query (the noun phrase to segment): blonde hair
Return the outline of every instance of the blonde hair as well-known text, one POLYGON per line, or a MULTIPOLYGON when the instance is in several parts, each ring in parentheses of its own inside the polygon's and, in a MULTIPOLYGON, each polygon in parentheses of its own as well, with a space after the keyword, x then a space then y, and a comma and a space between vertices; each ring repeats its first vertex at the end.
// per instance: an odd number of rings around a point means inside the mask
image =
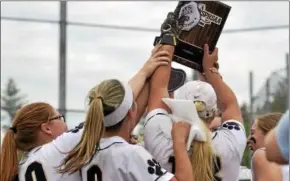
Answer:
POLYGON ((214 179, 214 162, 215 156, 214 151, 212 145, 212 140, 211 133, 205 124, 210 122, 214 119, 215 115, 215 114, 214 110, 212 113, 208 114, 206 109, 206 105, 201 101, 195 101, 195 103, 199 116, 202 121, 202 125, 203 129, 206 134, 206 141, 202 142, 195 140, 192 143, 192 148, 190 158, 191 163, 194 177, 194 180, 211 181, 215 180, 214 179))
POLYGON ((211 135, 204 122, 202 122, 203 128, 206 133, 206 142, 202 142, 195 140, 192 143, 192 148, 190 158, 191 163, 193 172, 194 180, 211 181, 215 180, 214 179, 214 151, 212 147, 211 135))
POLYGON ((1 152, 1 181, 10 181, 17 175, 18 169, 18 163, 20 156, 21 151, 23 152, 27 152, 31 150, 38 145, 35 143, 37 142, 38 134, 41 124, 49 121, 49 120, 53 114, 53 107, 46 103, 39 102, 35 103, 29 104, 23 107, 17 112, 13 121, 12 126, 6 133, 3 140, 1 152))
POLYGON ((102 82, 98 85, 91 89, 88 95, 89 101, 89 106, 86 117, 84 127, 84 131, 80 141, 78 145, 67 155, 62 164, 59 168, 59 173, 73 173, 77 171, 89 161, 96 152, 99 147, 99 142, 103 134, 105 128, 104 125, 104 117, 114 111, 118 107, 119 107, 123 100, 124 99, 125 91, 122 85, 119 81, 114 79, 110 79, 102 82))
POLYGON ((281 113, 276 112, 272 113, 268 113, 261 116, 257 117, 257 127, 265 134, 266 134, 277 125, 283 114, 281 113))

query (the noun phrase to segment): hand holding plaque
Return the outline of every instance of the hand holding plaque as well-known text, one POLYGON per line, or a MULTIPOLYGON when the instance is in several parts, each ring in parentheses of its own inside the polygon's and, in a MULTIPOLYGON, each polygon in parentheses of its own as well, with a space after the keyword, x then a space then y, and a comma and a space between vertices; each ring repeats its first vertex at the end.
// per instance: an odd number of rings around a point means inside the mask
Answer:
POLYGON ((203 54, 203 48, 204 44, 209 44, 209 50, 213 51, 216 45, 221 33, 231 8, 231 7, 223 3, 216 1, 180 1, 177 6, 174 12, 169 13, 166 19, 161 27, 161 36, 155 38, 154 45, 158 44, 156 43, 166 44, 166 38, 163 38, 165 33, 169 34, 173 34, 175 38, 175 50, 173 60, 176 62, 197 70, 203 72, 202 62, 203 54))

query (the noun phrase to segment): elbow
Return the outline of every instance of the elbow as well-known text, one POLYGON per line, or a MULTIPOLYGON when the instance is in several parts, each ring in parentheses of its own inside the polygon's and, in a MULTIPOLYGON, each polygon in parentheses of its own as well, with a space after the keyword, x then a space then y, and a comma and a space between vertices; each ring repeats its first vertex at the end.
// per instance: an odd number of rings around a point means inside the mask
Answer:
POLYGON ((270 148, 265 147, 266 151, 265 156, 266 154, 266 159, 271 162, 274 162, 275 160, 272 155, 270 150, 267 150, 270 148))
POLYGON ((272 130, 266 135, 265 140, 266 157, 268 161, 273 162, 275 162, 279 164, 288 164, 288 160, 287 162, 283 157, 279 147, 276 140, 275 133, 276 129, 272 130))
POLYGON ((270 131, 270 133, 266 135, 264 145, 265 143, 265 147, 266 153, 265 151, 266 158, 267 160, 272 162, 275 161, 272 153, 273 153, 272 147, 271 144, 272 140, 271 142, 272 139, 270 138, 275 135, 270 134, 272 133, 270 131))
POLYGON ((289 162, 284 159, 279 151, 278 152, 274 150, 273 149, 272 151, 270 147, 265 147, 266 151, 266 159, 270 162, 274 162, 278 164, 288 164, 289 162))

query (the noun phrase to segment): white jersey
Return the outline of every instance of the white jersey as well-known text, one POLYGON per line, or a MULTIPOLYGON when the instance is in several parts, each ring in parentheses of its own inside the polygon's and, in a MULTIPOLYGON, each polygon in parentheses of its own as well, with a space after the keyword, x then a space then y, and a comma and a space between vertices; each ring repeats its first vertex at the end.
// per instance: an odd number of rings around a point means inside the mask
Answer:
POLYGON ((248 168, 244 166, 240 166, 239 176, 237 180, 235 181, 252 181, 252 174, 251 169, 248 169, 248 168))
POLYGON ((80 140, 83 131, 82 124, 73 129, 68 132, 64 133, 51 142, 36 148, 25 154, 24 158, 20 161, 19 166, 18 177, 19 181, 81 181, 80 171, 70 175, 66 174, 61 174, 57 173, 56 168, 60 165, 67 154, 70 151, 75 147, 80 140))
POLYGON ((289 181, 289 164, 287 165, 281 165, 282 175, 282 181, 289 181))
MULTIPOLYGON (((246 146, 246 136, 244 128, 242 124, 237 121, 233 120, 228 120, 223 123, 222 126, 212 133, 212 141, 214 150, 216 155, 215 170, 215 180, 232 181, 237 180, 239 173, 240 167, 240 163, 242 159, 243 153, 246 146)), ((173 145, 171 135, 172 121, 167 114, 169 114, 163 109, 155 109, 148 113, 145 119, 144 141, 145 145, 145 149, 149 151, 157 160, 161 165, 163 167, 169 171, 175 172, 173 145)))
POLYGON ((137 145, 132 145, 128 143, 120 137, 115 136, 108 138, 102 138, 100 142, 99 150, 98 151, 89 163, 84 166, 81 171, 82 179, 84 181, 142 181, 140 180, 149 181, 168 181, 172 179, 174 175, 168 172, 164 169, 160 167, 159 163, 141 146, 137 145))

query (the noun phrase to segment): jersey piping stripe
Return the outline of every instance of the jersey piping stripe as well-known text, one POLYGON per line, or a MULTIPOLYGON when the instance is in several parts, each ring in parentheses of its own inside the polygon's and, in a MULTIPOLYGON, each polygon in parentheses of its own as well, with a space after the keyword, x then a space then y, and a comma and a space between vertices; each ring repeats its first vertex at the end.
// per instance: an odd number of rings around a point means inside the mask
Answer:
POLYGON ((104 148, 98 149, 98 151, 102 151, 106 149, 107 149, 115 144, 121 144, 125 142, 113 142, 113 143, 104 148))
POLYGON ((155 116, 160 115, 166 115, 163 113, 158 113, 154 115, 153 115, 149 118, 148 119, 144 125, 144 128, 146 126, 150 119, 151 119, 155 116))
POLYGON ((212 138, 212 140, 217 136, 217 132, 215 132, 215 134, 212 138))
POLYGON ((113 142, 113 143, 104 148, 100 149, 100 148, 94 151, 96 152, 94 154, 86 164, 88 164, 93 160, 94 156, 96 156, 97 153, 104 150, 109 148, 110 147, 115 144, 121 143, 121 144, 124 142, 113 142))
POLYGON ((167 173, 167 171, 164 172, 164 173, 154 180, 156 181, 167 173))
POLYGON ((36 149, 33 153, 35 153, 41 149, 42 147, 41 145, 40 147, 36 149))

